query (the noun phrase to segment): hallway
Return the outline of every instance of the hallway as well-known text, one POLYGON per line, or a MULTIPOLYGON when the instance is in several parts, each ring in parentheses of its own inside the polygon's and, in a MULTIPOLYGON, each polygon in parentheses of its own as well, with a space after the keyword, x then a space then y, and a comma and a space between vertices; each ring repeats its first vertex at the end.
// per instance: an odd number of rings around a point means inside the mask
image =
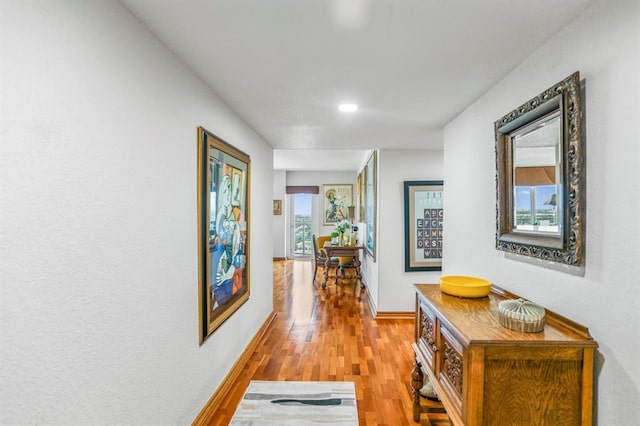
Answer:
POLYGON ((239 380, 232 386, 232 390, 222 402, 219 411, 213 415, 213 425, 225 425, 229 422, 250 380, 329 381, 351 381, 355 382, 359 420, 361 425, 412 425, 412 402, 409 382, 414 359, 411 344, 413 337, 413 319, 387 319, 375 321, 372 317, 367 298, 368 294, 353 280, 341 280, 337 287, 331 280, 326 289, 311 285, 312 262, 307 261, 274 261, 274 310, 277 316, 247 363, 239 380))

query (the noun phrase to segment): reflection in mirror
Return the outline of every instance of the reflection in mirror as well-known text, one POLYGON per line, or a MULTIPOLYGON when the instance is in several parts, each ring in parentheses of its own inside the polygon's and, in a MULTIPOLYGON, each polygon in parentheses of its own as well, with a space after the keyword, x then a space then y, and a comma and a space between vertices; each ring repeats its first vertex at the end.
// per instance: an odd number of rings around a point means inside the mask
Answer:
POLYGON ((561 138, 561 124, 559 110, 549 114, 520 129, 512 135, 513 150, 514 214, 513 231, 548 233, 559 236, 561 231, 561 221, 559 217, 561 211, 556 208, 562 182, 561 169, 561 158, 559 154, 561 138))
POLYGON ((571 265, 581 265, 583 256, 584 180, 583 171, 584 163, 581 132, 581 109, 579 73, 576 72, 509 113, 495 122, 496 150, 496 180, 497 192, 496 249, 571 265))

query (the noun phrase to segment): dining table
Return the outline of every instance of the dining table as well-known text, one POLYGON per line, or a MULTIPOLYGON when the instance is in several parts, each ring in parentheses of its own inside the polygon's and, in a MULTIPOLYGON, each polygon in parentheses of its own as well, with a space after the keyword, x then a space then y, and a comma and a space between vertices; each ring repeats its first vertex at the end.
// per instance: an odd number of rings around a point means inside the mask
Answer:
POLYGON ((325 288, 328 280, 328 272, 331 265, 331 259, 338 257, 352 257, 352 263, 348 266, 355 270, 355 278, 357 278, 360 283, 360 288, 364 288, 364 284, 362 280, 361 267, 361 263, 359 254, 360 250, 364 250, 364 246, 360 245, 354 245, 334 243, 328 241, 324 243, 323 248, 326 253, 326 261, 323 274, 324 278, 323 288, 325 288))

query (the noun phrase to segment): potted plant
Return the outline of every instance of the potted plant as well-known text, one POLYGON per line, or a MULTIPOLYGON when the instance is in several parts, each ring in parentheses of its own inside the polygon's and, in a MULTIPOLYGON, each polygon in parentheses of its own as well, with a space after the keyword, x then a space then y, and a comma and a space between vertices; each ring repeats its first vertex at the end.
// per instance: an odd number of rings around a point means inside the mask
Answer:
POLYGON ((339 235, 340 234, 336 231, 332 231, 330 234, 331 240, 331 244, 335 244, 337 243, 337 239, 339 235))

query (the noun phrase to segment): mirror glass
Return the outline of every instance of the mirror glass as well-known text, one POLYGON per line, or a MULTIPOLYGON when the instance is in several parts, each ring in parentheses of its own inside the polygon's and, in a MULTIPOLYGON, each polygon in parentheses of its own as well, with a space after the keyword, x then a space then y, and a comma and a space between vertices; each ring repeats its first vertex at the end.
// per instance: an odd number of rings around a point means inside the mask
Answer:
POLYGON ((512 231, 517 232, 529 232, 560 236, 562 223, 561 216, 561 211, 556 208, 562 185, 561 162, 560 150, 561 146, 561 123, 559 111, 557 110, 537 120, 515 132, 512 137, 513 151, 513 216, 512 231))
POLYGON ((494 123, 496 140, 496 180, 497 192, 496 249, 577 266, 582 263, 583 249, 584 194, 583 183, 584 152, 581 134, 581 107, 579 74, 576 72, 512 111, 494 123))

